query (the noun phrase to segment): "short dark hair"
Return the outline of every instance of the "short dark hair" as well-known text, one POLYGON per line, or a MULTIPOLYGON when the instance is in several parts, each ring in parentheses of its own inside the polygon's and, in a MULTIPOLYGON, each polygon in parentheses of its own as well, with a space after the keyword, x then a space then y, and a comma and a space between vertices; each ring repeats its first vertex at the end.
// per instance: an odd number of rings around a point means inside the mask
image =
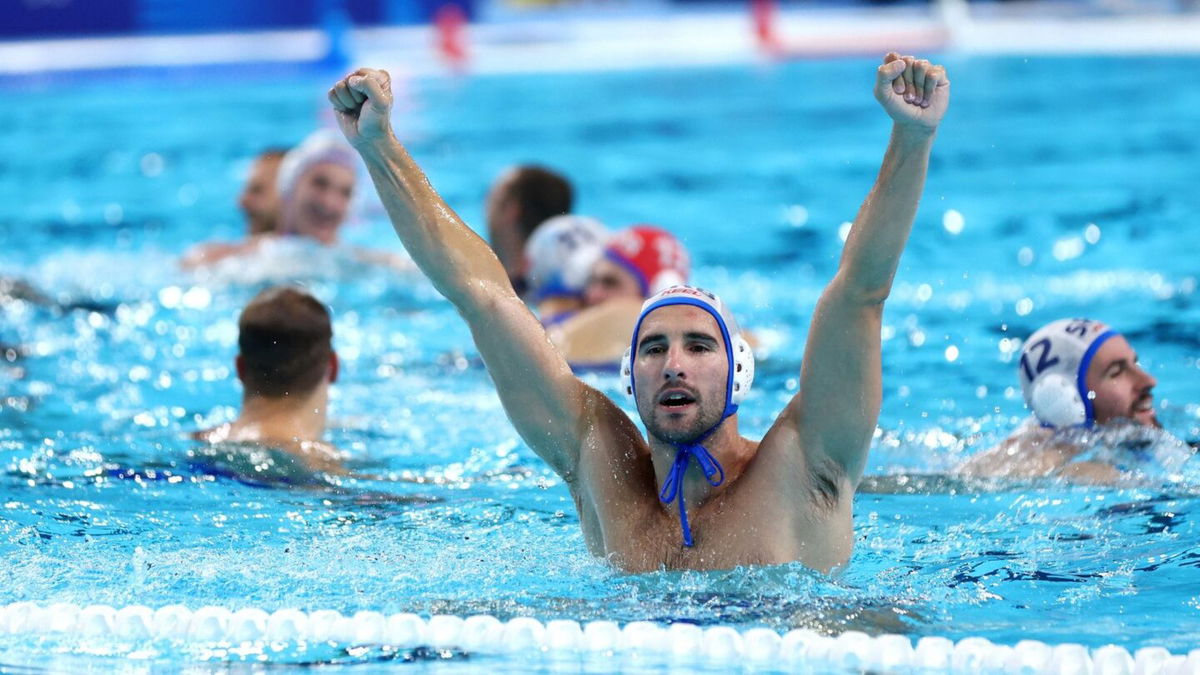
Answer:
POLYGON ((270 147, 260 152, 255 158, 256 161, 269 160, 278 161, 283 159, 289 149, 285 147, 278 146, 274 147, 270 147))
POLYGON ((330 315, 325 306, 308 293, 293 287, 281 286, 267 289, 256 296, 243 310, 239 318, 239 351, 242 361, 242 379, 247 395, 280 398, 292 395, 305 395, 312 391, 326 374, 332 351, 332 329, 330 315))
POLYGON ((545 167, 534 165, 522 165, 515 169, 512 178, 507 187, 512 197, 520 205, 520 217, 518 226, 524 237, 528 238, 541 223, 554 216, 571 213, 573 201, 573 190, 569 181, 562 175, 545 167))

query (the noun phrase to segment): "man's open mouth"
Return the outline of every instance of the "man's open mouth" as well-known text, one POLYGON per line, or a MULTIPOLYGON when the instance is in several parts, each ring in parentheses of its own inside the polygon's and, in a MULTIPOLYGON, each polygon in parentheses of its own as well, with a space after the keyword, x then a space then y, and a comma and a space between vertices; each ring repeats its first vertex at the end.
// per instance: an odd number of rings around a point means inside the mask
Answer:
POLYGON ((1153 411, 1153 397, 1150 395, 1146 395, 1140 398, 1139 398, 1132 408, 1133 413, 1143 413, 1153 411))
POLYGON ((671 408, 680 408, 695 403, 696 399, 693 395, 685 390, 677 389, 671 389, 661 393, 658 398, 658 404, 664 407, 671 408))

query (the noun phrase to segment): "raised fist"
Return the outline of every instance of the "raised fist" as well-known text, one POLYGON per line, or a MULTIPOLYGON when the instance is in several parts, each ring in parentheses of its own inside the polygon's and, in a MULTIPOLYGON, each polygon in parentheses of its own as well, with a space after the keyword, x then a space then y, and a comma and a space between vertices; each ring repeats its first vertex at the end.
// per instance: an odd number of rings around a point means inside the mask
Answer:
POLYGON ((340 127, 348 142, 357 147, 390 137, 390 112, 393 101, 390 76, 386 71, 364 68, 355 71, 336 83, 329 91, 329 98, 335 111, 340 127))

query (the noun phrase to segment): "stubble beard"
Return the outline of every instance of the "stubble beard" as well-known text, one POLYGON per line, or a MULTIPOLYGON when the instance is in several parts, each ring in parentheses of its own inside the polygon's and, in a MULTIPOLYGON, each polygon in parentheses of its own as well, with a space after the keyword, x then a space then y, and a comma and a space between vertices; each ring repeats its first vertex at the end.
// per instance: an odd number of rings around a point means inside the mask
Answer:
POLYGON ((681 427, 668 421, 659 421, 671 413, 662 410, 656 403, 651 403, 653 411, 649 418, 643 415, 643 421, 650 436, 659 440, 674 444, 682 444, 693 443, 721 421, 720 410, 710 410, 699 398, 696 403, 700 413, 686 427, 681 427))

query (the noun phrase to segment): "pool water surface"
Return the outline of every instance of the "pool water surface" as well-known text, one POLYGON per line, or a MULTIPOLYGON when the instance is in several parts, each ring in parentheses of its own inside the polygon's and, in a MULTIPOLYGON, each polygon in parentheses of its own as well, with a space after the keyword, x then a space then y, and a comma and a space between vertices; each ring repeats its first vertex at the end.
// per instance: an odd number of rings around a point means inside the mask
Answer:
MULTIPOLYGON (((1185 444, 1150 437, 1156 455, 1118 487, 1079 487, 1051 481, 969 483, 948 474, 966 458, 993 446, 1026 418, 1015 373, 1020 340, 1049 320, 1085 314, 1123 331, 1157 381, 1156 401, 1167 432, 1183 440, 1200 438, 1200 298, 1196 292, 1200 164, 1194 58, 953 58, 946 59, 954 96, 937 141, 922 206, 883 319, 884 402, 865 482, 855 502, 856 549, 846 568, 824 575, 796 566, 626 575, 587 554, 569 491, 509 426, 460 317, 420 276, 360 265, 349 251, 285 242, 252 259, 201 273, 183 272, 177 260, 195 242, 241 236, 235 199, 248 158, 266 146, 294 144, 327 117, 323 96, 335 74, 303 71, 164 72, 5 81, 0 130, 0 270, 76 310, 13 299, 2 306, 0 370, 0 552, 8 570, 0 602, 336 610, 673 623, 987 638, 1189 650, 1200 644, 1199 466, 1185 444), (185 433, 233 419, 241 396, 233 368, 239 309, 265 285, 300 282, 331 308, 342 374, 332 393, 330 440, 348 453, 349 477, 298 475, 273 457, 204 450, 185 433)), ((398 73, 395 129, 451 206, 480 232, 486 187, 506 165, 533 160, 561 169, 576 183, 579 210, 616 227, 650 221, 676 231, 694 254, 693 282, 718 292, 763 343, 755 386, 739 415, 742 433, 759 438, 794 393, 811 309, 836 266, 845 228, 874 179, 887 138, 888 121, 871 96, 874 62, 850 59, 770 66, 410 80, 398 73)), ((36 665, 50 655, 89 665, 127 656, 167 663, 254 661, 354 663, 406 658, 397 652, 339 650, 326 645, 234 649, 168 642, 85 641, 0 633, 0 663, 36 665)), ((356 221, 344 233, 353 246, 402 251, 365 182, 356 221)), ((588 380, 626 406, 614 376, 587 375, 588 380)), ((1100 435, 1093 454, 1106 459, 1121 453, 1114 437, 1100 435)))

